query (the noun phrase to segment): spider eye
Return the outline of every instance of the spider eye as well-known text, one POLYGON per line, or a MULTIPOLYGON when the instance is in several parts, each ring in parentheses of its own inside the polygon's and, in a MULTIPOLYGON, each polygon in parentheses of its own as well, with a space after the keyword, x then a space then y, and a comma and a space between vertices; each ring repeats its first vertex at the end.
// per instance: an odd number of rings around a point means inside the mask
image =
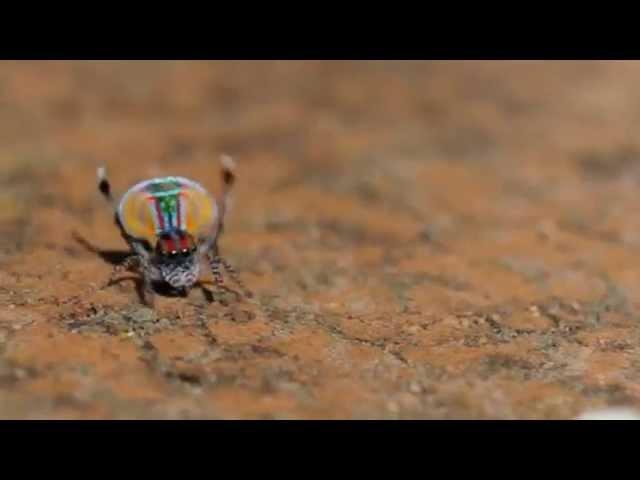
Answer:
POLYGON ((183 249, 182 252, 182 254, 186 256, 187 255, 191 252, 190 251, 189 249, 183 249))
POLYGON ((175 250, 174 250, 170 252, 170 256, 172 256, 172 257, 177 255, 177 251, 175 250))

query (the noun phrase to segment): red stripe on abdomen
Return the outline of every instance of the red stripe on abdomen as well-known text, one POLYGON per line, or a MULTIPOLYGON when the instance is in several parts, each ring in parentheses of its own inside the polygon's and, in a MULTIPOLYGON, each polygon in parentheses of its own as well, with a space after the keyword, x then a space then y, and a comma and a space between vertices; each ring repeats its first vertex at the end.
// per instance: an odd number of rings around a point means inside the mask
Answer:
POLYGON ((164 218, 159 204, 159 200, 154 197, 150 197, 150 198, 154 203, 156 217, 158 226, 160 231, 163 231, 165 228, 164 218))
POLYGON ((177 202, 177 228, 181 229, 183 228, 182 224, 181 213, 181 206, 182 208, 181 201, 182 194, 181 192, 176 196, 177 202))

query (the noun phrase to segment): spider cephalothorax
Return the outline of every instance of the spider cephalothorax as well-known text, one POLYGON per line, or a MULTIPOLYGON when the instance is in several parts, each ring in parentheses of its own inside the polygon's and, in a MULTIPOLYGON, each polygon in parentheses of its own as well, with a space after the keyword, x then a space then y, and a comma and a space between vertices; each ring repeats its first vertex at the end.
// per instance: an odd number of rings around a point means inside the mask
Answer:
POLYGON ((219 256, 217 241, 222 229, 229 191, 234 179, 232 170, 233 164, 230 158, 223 156, 223 193, 217 201, 198 183, 183 177, 161 177, 140 182, 129 189, 116 204, 111 195, 110 185, 106 177, 104 168, 98 169, 99 189, 114 206, 116 222, 124 238, 132 248, 132 256, 123 264, 115 267, 113 276, 120 271, 136 266, 142 271, 145 287, 145 303, 153 304, 153 286, 159 284, 166 284, 172 289, 185 294, 198 280, 202 260, 206 259, 210 265, 217 285, 223 284, 219 266, 223 265, 235 281, 246 291, 230 265, 219 256))

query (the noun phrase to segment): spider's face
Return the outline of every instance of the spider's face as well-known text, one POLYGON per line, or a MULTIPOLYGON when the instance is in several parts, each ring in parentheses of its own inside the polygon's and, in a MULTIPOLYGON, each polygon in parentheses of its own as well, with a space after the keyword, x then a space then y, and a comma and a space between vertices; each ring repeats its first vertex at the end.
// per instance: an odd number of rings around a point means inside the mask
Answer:
POLYGON ((179 288, 190 287, 196 282, 199 274, 199 265, 197 251, 197 246, 193 238, 189 233, 179 230, 171 232, 163 233, 158 237, 155 252, 156 262, 164 280, 174 288, 179 289, 179 288))

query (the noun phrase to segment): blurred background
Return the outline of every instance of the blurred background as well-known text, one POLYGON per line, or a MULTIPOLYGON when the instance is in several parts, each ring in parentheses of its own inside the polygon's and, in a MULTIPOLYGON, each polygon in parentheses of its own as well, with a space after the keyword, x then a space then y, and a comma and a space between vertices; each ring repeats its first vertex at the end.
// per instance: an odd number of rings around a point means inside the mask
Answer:
POLYGON ((635 407, 639 402, 638 326, 640 221, 638 213, 640 99, 638 62, 424 61, 168 61, 0 62, 0 352, 0 418, 573 418, 588 408, 635 407), (140 306, 132 278, 102 291, 90 290, 105 281, 126 248, 96 187, 95 167, 106 164, 117 195, 144 178, 180 174, 219 190, 218 156, 233 155, 239 167, 233 206, 221 248, 256 295, 252 301, 237 301, 222 292, 212 300, 194 289, 188 299, 160 298, 155 312, 140 306))

